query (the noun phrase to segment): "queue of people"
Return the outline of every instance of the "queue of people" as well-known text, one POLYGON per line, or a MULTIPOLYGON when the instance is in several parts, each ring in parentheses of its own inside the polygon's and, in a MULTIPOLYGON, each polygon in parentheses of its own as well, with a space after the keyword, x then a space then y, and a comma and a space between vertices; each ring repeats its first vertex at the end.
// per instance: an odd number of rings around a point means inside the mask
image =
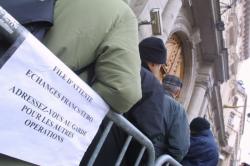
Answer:
MULTIPOLYGON (((151 140, 154 146, 156 154, 156 158, 164 154, 168 154, 178 161, 187 166, 191 165, 198 166, 216 166, 218 162, 218 148, 211 133, 209 122, 202 118, 194 119, 189 126, 186 112, 184 108, 175 98, 180 92, 182 85, 181 79, 173 75, 165 75, 162 79, 160 70, 162 64, 165 64, 167 59, 167 51, 164 43, 160 38, 154 37, 150 37, 146 38, 139 43, 138 36, 137 20, 131 9, 122 0, 111 0, 107 1, 97 0, 74 0, 74 2, 67 0, 57 0, 53 9, 53 26, 47 31, 43 42, 50 50, 94 89, 109 105, 112 111, 123 113, 125 117, 151 140)), ((95 163, 97 165, 113 165, 126 138, 126 134, 114 125, 95 163)), ((135 141, 130 147, 123 163, 125 165, 132 165, 134 160, 135 155, 140 149, 135 141)), ((0 155, 0 165, 32 165, 23 161, 0 155)), ((81 165, 86 165, 90 153, 93 151, 94 145, 103 130, 107 119, 104 119, 103 123, 99 131, 82 160, 81 165)), ((20 1, 18 3, 28 3, 29 1, 20 1)), ((147 156, 144 156, 143 162, 147 160, 147 156)))
MULTIPOLYGON (((137 102, 129 111, 124 114, 125 117, 151 140, 154 146, 155 152, 155 157, 157 158, 164 154, 168 154, 185 166, 216 166, 218 162, 218 148, 211 131, 209 122, 205 118, 198 117, 193 120, 189 126, 186 112, 182 105, 175 100, 175 97, 179 95, 182 85, 181 79, 173 75, 166 75, 161 81, 160 72, 160 66, 166 62, 166 49, 162 40, 155 37, 150 37, 141 41, 139 45, 140 55, 142 61, 141 74, 142 99, 137 102)), ((95 163, 96 166, 101 165, 105 162, 109 165, 114 165, 126 139, 126 133, 121 130, 116 126, 113 126, 103 147, 95 163)), ((134 165, 141 147, 136 141, 133 141, 129 147, 122 165, 134 165)), ((82 162, 82 166, 86 165, 87 161, 94 149, 94 147, 101 134, 101 132, 97 134, 96 140, 94 140, 82 162)), ((147 156, 143 156, 143 163, 147 161, 147 156)), ((106 119, 102 125, 100 131, 104 130, 104 126, 106 119)))

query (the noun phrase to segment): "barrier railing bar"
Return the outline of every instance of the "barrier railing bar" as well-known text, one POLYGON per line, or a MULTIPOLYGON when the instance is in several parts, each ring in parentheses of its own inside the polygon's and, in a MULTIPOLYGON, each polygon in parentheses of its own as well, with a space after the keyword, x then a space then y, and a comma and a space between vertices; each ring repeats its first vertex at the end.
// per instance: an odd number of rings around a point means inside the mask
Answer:
POLYGON ((27 30, 13 17, 0 5, 0 22, 1 20, 0 32, 2 35, 6 37, 6 39, 12 43, 20 36, 24 36, 28 34, 28 30, 27 30))
POLYGON ((146 149, 146 148, 144 145, 141 149, 136 161, 134 165, 134 166, 138 166, 141 160, 146 149))
POLYGON ((92 166, 94 163, 97 157, 104 142, 105 141, 108 134, 113 124, 113 122, 111 121, 109 121, 99 141, 89 161, 87 165, 88 166, 92 166))
POLYGON ((174 159, 169 155, 165 155, 167 154, 161 156, 156 160, 155 165, 156 166, 161 166, 165 163, 168 163, 174 166, 183 166, 181 164, 174 159))
POLYGON ((154 165, 155 159, 155 152, 154 147, 151 141, 139 130, 134 126, 126 119, 121 115, 111 111, 109 111, 107 115, 114 123, 132 136, 141 144, 147 148, 148 157, 148 161, 147 165, 151 166, 154 165))
POLYGON ((130 142, 131 142, 132 138, 133 137, 129 135, 126 140, 124 144, 121 152, 118 157, 117 162, 116 160, 115 166, 119 166, 121 163, 124 156, 126 152, 130 142))

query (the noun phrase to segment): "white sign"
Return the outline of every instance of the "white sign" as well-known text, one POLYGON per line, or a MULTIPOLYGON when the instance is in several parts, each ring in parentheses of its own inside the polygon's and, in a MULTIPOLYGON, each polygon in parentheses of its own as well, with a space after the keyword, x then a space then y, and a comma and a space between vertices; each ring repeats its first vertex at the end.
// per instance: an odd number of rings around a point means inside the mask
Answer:
POLYGON ((85 83, 35 38, 31 35, 29 35, 0 70, 0 136, 0 152, 7 155, 39 165, 68 166, 78 165, 85 152, 93 139, 104 117, 109 109, 108 105, 85 83))

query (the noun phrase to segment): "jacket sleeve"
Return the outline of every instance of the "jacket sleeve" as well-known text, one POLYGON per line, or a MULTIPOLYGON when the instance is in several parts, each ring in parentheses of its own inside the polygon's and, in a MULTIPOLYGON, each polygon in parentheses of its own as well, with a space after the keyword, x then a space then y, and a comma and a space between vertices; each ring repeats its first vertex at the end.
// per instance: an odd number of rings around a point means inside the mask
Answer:
POLYGON ((108 31, 104 40, 99 47, 97 51, 98 59, 97 57, 95 68, 96 80, 92 86, 104 99, 111 107, 114 111, 119 112, 125 112, 129 110, 141 97, 140 63, 141 64, 139 55, 138 46, 138 35, 137 22, 136 18, 130 9, 127 7, 115 21, 112 28, 108 31))
POLYGON ((188 121, 186 113, 184 109, 180 104, 176 102, 176 104, 172 104, 172 108, 170 111, 169 118, 171 119, 169 124, 170 124, 168 133, 167 142, 168 142, 167 153, 174 157, 177 161, 181 161, 187 153, 190 145, 190 134, 188 121))

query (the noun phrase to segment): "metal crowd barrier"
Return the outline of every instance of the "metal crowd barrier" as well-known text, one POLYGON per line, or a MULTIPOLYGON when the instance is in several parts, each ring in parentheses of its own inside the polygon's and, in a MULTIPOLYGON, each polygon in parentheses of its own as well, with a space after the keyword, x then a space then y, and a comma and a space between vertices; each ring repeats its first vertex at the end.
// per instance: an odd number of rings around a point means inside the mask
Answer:
POLYGON ((140 145, 141 143, 141 150, 134 165, 134 166, 138 166, 139 165, 143 155, 146 150, 148 157, 147 166, 159 166, 167 164, 171 164, 171 166, 180 166, 182 165, 170 156, 166 154, 161 156, 157 159, 155 161, 155 151, 152 142, 140 131, 137 128, 121 115, 114 112, 110 111, 107 115, 110 120, 103 133, 88 163, 88 166, 93 166, 94 162, 97 157, 100 150, 113 124, 115 124, 123 130, 128 134, 127 138, 119 155, 116 161, 115 166, 119 166, 121 163, 127 149, 131 140, 132 140, 132 137, 137 140, 140 145))
MULTIPOLYGON (((116 166, 120 165, 125 155, 125 153, 132 139, 133 138, 138 141, 141 145, 142 146, 140 152, 134 165, 137 166, 139 165, 145 151, 146 151, 148 155, 148 159, 147 164, 149 166, 158 166, 169 163, 174 166, 181 166, 178 162, 168 155, 164 155, 160 157, 155 161, 155 152, 154 147, 151 141, 140 131, 126 119, 121 115, 114 112, 110 111, 107 115, 110 120, 103 133, 90 159, 89 158, 88 166, 92 166, 94 163, 99 153, 104 142, 107 137, 110 130, 113 124, 115 124, 123 130, 128 134, 127 138, 119 155, 117 159, 115 164, 116 166)), ((21 25, 9 14, 0 6, 0 34, 6 37, 6 39, 10 42, 14 42, 18 37, 23 36, 29 32, 21 25)))
POLYGON ((161 156, 155 161, 155 166, 161 166, 165 164, 170 164, 174 166, 183 166, 181 164, 174 159, 169 155, 166 154, 161 156))
POLYGON ((139 142, 142 146, 140 152, 134 165, 136 166, 139 165, 143 155, 146 150, 148 157, 147 166, 153 166, 155 161, 155 152, 154 147, 151 141, 142 133, 126 119, 121 115, 111 111, 109 111, 107 115, 110 120, 103 133, 88 163, 88 166, 89 166, 93 165, 96 158, 97 157, 100 150, 113 124, 116 124, 117 126, 128 134, 127 138, 119 155, 117 159, 115 164, 116 166, 120 165, 127 149, 132 139, 133 138, 139 142))

